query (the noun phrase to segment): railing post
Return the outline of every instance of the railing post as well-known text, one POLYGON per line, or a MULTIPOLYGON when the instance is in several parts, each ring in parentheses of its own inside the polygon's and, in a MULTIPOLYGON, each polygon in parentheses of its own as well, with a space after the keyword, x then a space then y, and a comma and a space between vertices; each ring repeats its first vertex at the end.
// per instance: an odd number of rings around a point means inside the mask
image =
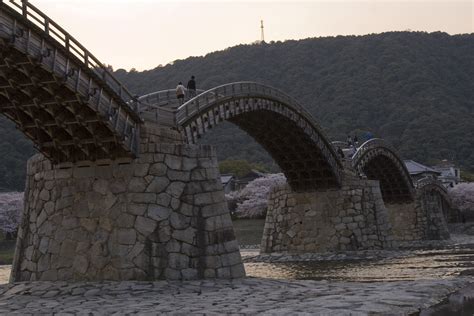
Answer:
POLYGON ((49 34, 49 26, 50 22, 48 18, 45 18, 44 26, 45 28, 45 32, 48 36, 49 34))
POLYGON ((22 2, 22 14, 24 17, 28 17, 27 16, 28 0, 21 0, 22 2))

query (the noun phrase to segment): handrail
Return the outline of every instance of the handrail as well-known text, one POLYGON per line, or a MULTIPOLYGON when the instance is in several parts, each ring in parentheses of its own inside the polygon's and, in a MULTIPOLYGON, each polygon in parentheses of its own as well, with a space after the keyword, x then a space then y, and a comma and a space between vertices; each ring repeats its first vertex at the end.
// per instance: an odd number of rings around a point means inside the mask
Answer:
POLYGON ((134 97, 130 91, 117 79, 109 71, 100 61, 77 40, 60 26, 27 0, 0 0, 0 2, 6 5, 13 10, 20 14, 26 19, 44 32, 59 44, 69 53, 75 56, 84 66, 97 74, 125 103, 129 100, 134 100, 134 97))
POLYGON ((358 160, 370 149, 377 147, 383 147, 389 150, 393 153, 396 154, 397 152, 393 147, 380 138, 373 138, 366 141, 360 145, 355 153, 352 158, 353 164, 353 165, 357 164, 358 160))
MULTIPOLYGON (((170 106, 180 106, 179 101, 176 97, 176 89, 165 89, 167 90, 162 90, 154 92, 141 96, 137 98, 138 103, 144 106, 139 108, 140 113, 144 110, 144 107, 151 109, 158 107, 161 107, 166 105, 170 106), (159 104, 162 102, 167 104, 159 104)), ((197 89, 196 92, 198 95, 206 91, 202 89, 197 89)))
POLYGON ((442 183, 440 180, 429 177, 423 177, 415 182, 415 187, 418 189, 420 189, 428 185, 435 185, 440 188, 440 189, 446 193, 448 192, 446 188, 442 183))
POLYGON ((248 81, 241 81, 222 85, 206 91, 187 101, 176 110, 176 122, 178 126, 182 126, 189 120, 217 102, 234 97, 245 96, 259 96, 265 98, 272 99, 284 104, 305 119, 309 124, 313 125, 323 137, 321 137, 326 146, 331 152, 337 164, 342 168, 342 163, 338 157, 333 147, 319 125, 315 121, 311 115, 300 103, 290 96, 275 88, 254 82, 248 81))

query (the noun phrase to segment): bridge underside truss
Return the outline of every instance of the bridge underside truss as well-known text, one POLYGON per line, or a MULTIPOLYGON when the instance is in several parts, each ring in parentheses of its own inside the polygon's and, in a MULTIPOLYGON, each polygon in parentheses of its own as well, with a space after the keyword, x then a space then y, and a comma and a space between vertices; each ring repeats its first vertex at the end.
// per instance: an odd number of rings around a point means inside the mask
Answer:
POLYGON ((23 133, 32 140, 37 149, 54 162, 71 162, 85 160, 111 159, 137 156, 139 128, 142 120, 116 91, 110 76, 106 70, 96 59, 68 34, 48 18, 28 3, 23 3, 23 15, 13 10, 17 4, 0 3, 0 113, 12 120, 23 133), (42 21, 35 24, 31 21, 42 21))
POLYGON ((117 137, 103 124, 103 120, 96 111, 88 106, 88 101, 65 86, 64 77, 59 77, 43 69, 38 62, 17 51, 10 45, 0 38, 0 112, 16 123, 18 128, 28 137, 29 137, 40 151, 53 161, 91 160, 112 157, 122 157, 130 155, 119 144, 117 137))
POLYGON ((362 168, 364 174, 366 175, 368 179, 380 181, 380 186, 383 199, 386 203, 399 203, 413 201, 413 193, 409 183, 397 164, 393 162, 393 158, 380 154, 367 161, 362 168))
POLYGON ((198 138, 220 122, 227 121, 234 123, 251 136, 261 145, 265 148, 279 166, 287 178, 289 183, 293 190, 301 192, 305 191, 324 190, 340 186, 340 168, 334 154, 329 147, 329 143, 322 136, 302 115, 294 111, 289 107, 276 101, 259 97, 239 97, 219 101, 200 112, 181 126, 185 138, 191 143, 196 142, 198 138))

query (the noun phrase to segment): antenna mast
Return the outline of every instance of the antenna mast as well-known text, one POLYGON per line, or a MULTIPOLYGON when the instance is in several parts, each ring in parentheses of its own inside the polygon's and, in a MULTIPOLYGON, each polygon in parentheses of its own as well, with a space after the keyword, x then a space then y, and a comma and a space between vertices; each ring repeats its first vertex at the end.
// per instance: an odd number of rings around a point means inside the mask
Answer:
POLYGON ((263 20, 261 20, 261 43, 265 42, 264 37, 264 29, 263 20))

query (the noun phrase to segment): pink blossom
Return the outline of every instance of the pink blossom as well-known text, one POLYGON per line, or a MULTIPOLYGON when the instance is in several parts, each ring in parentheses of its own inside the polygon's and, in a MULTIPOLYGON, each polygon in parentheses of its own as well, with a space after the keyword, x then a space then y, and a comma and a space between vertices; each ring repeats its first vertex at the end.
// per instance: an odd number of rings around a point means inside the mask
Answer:
POLYGON ((14 233, 17 229, 20 222, 23 206, 23 198, 24 194, 21 192, 9 192, 7 193, 0 193, 0 230, 4 233, 14 233))
POLYGON ((248 183, 246 187, 240 191, 235 191, 226 195, 229 204, 236 203, 237 207, 234 215, 240 218, 260 218, 265 216, 267 207, 269 193, 272 187, 286 183, 286 177, 281 173, 279 174, 270 174, 256 179, 248 183))
POLYGON ((474 212, 474 181, 469 183, 461 183, 455 186, 448 191, 451 198, 455 207, 456 207, 462 211, 474 212))

